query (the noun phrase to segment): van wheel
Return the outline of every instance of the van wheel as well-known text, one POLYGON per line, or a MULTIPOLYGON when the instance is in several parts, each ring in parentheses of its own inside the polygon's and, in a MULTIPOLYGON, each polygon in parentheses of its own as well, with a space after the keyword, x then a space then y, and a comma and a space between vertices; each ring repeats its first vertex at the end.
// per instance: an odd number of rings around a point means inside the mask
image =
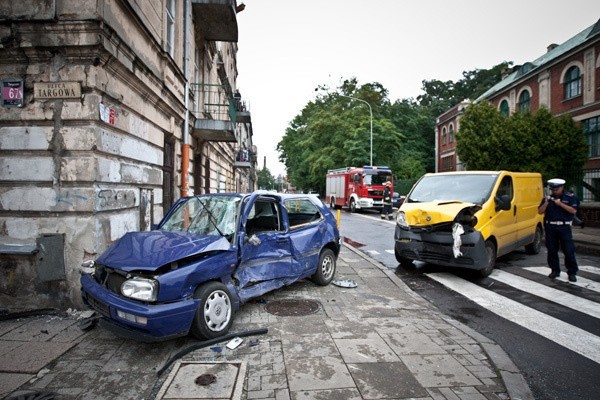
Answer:
POLYGON ((329 284, 332 280, 334 276, 336 269, 336 258, 334 253, 331 249, 327 248, 323 249, 319 257, 319 261, 316 272, 311 276, 311 280, 316 284, 321 286, 325 286, 329 284))
POLYGON ((541 227, 537 226, 536 229, 533 242, 525 246, 525 249, 528 254, 533 254, 531 255, 539 254, 541 250, 542 244, 542 231, 541 227))
POLYGON ((484 268, 479 271, 480 277, 485 277, 489 276, 492 272, 495 266, 496 258, 496 247, 493 242, 489 241, 485 241, 485 247, 487 255, 486 260, 486 264, 484 268))
POLYGON ((356 206, 355 200, 353 199, 350 200, 350 206, 349 204, 350 211, 351 213, 355 213, 357 209, 356 206))
POLYGON ((192 323, 191 330, 192 335, 199 339, 213 339, 225 335, 231 326, 233 321, 233 310, 231 296, 229 291, 226 286, 219 282, 208 282, 198 288, 194 294, 194 298, 199 299, 200 302, 192 323))
POLYGON ((403 257, 399 254, 398 250, 394 249, 394 251, 396 259, 401 267, 407 270, 412 270, 416 269, 416 265, 414 264, 413 260, 409 259, 410 258, 403 257))

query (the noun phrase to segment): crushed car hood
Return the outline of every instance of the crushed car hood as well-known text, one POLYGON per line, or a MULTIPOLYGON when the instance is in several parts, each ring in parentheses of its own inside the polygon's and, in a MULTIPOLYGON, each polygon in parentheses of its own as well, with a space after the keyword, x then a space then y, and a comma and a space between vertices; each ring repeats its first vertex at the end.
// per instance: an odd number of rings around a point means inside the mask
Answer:
POLYGON ((471 208, 473 214, 481 208, 480 206, 472 203, 456 201, 437 201, 435 202, 411 203, 403 203, 400 210, 405 213, 406 221, 410 226, 419 226, 432 225, 441 223, 454 221, 458 214, 466 208, 471 208))
POLYGON ((188 257, 214 251, 225 251, 230 249, 231 245, 226 238, 219 236, 209 236, 192 234, 185 232, 174 232, 159 230, 155 231, 127 233, 102 254, 96 261, 101 264, 126 271, 141 270, 152 271, 166 264, 188 257))

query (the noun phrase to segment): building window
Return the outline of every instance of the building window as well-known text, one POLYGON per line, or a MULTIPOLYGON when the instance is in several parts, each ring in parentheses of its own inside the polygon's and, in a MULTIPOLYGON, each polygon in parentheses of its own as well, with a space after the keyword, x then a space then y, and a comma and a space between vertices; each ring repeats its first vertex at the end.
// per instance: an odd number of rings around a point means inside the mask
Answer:
POLYGON ((583 121, 582 122, 587 141, 589 145, 589 158, 596 158, 600 157, 600 115, 583 121))
POLYGON ((446 171, 450 171, 454 170, 454 155, 450 155, 452 156, 443 157, 441 161, 442 161, 441 166, 441 172, 446 171))
POLYGON ((573 66, 567 70, 565 78, 565 99, 570 99, 577 96, 581 95, 581 77, 580 70, 577 66, 573 66))
POLYGON ((520 112, 529 112, 530 110, 530 94, 528 90, 523 90, 520 95, 519 98, 519 108, 520 112))
POLYGON ((442 145, 445 145, 447 142, 447 132, 446 127, 443 127, 442 132, 442 145))
POLYGON ((449 142, 452 143, 454 142, 454 128, 452 124, 449 127, 449 142))
POLYGON ((509 115, 509 105, 507 100, 503 100, 500 104, 500 105, 499 109, 501 114, 506 117, 510 116, 509 115))
POLYGON ((174 53, 175 29, 175 0, 166 0, 166 40, 167 50, 171 57, 174 57, 174 53))
POLYGON ((194 80, 192 88, 194 95, 194 112, 198 113, 200 109, 200 87, 199 83, 200 75, 200 51, 196 46, 194 56, 194 80))

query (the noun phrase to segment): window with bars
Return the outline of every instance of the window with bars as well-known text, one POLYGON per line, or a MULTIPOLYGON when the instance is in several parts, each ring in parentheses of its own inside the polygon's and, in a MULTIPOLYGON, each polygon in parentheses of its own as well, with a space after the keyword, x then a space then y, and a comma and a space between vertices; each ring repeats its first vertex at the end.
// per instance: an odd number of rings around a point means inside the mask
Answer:
POLYGON ((175 0, 166 0, 166 42, 167 50, 171 57, 174 57, 174 51, 175 45, 174 47, 175 35, 175 0))
POLYGON ((529 112, 530 110, 530 101, 531 97, 529 91, 527 90, 523 90, 520 95, 519 98, 519 108, 520 112, 529 112))
POLYGON ((592 118, 582 121, 583 126, 586 137, 589 147, 589 158, 596 158, 600 157, 600 115, 592 118))
POLYGON ((573 66, 567 70, 564 83, 565 93, 565 99, 570 99, 581 95, 581 77, 580 70, 577 66, 573 66))

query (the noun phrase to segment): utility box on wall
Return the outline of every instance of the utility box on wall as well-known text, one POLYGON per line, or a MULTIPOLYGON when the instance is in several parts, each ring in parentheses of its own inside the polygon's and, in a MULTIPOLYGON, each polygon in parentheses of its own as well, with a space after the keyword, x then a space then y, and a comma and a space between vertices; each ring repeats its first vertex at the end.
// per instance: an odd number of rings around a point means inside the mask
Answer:
POLYGON ((64 234, 44 234, 36 239, 38 251, 37 256, 37 268, 38 278, 40 282, 48 282, 66 279, 64 255, 64 246, 65 238, 64 234))

